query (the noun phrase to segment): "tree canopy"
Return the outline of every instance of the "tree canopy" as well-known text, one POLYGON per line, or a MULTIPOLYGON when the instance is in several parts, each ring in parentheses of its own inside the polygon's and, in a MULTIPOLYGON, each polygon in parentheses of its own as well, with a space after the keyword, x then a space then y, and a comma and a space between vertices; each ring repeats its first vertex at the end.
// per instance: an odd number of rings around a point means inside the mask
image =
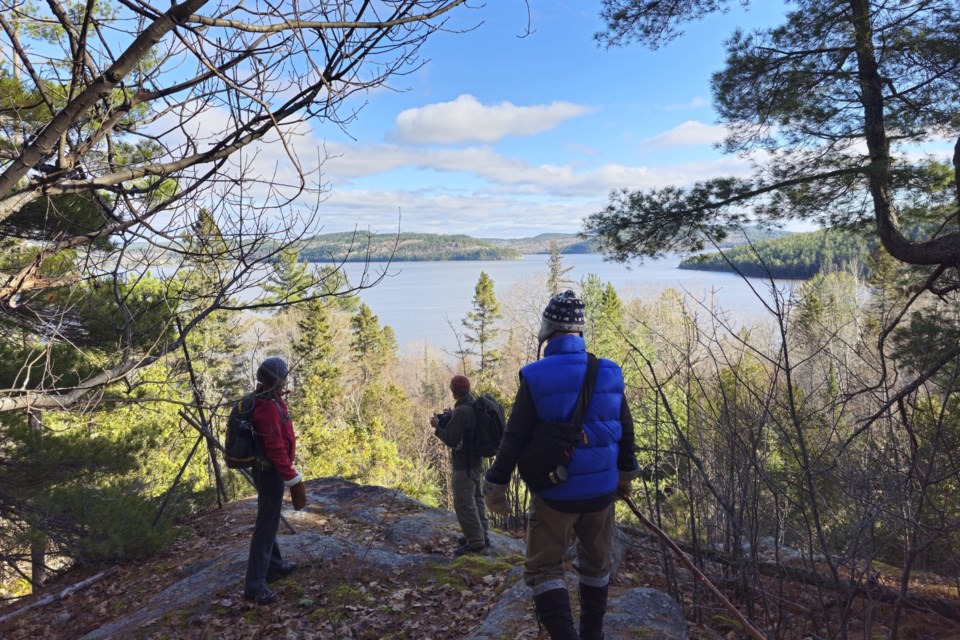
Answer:
MULTIPOLYGON (((860 0, 797 0, 782 24, 750 32, 737 31, 728 39, 726 65, 712 77, 714 103, 729 134, 723 146, 728 153, 747 154, 756 161, 752 177, 730 176, 699 182, 688 188, 666 187, 644 191, 622 190, 611 194, 606 208, 588 217, 584 228, 618 259, 657 255, 669 250, 694 250, 721 239, 727 229, 755 218, 772 222, 806 218, 830 225, 873 226, 885 250, 904 263, 936 267, 928 285, 941 291, 957 286, 956 278, 945 279, 948 267, 960 267, 960 236, 957 231, 960 157, 960 9, 954 0, 929 0, 907 3, 860 0), (936 162, 914 159, 931 143, 956 140, 950 190, 935 188, 944 177, 936 162), (939 212, 939 223, 927 236, 913 237, 904 232, 904 210, 918 208, 939 212)), ((732 6, 733 0, 604 0, 602 14, 607 29, 595 36, 600 45, 619 46, 636 41, 654 48, 681 36, 684 23, 732 6)))
POLYGON ((187 334, 218 309, 262 308, 299 302, 301 295, 238 300, 237 293, 270 281, 269 265, 299 238, 312 235, 320 227, 320 206, 326 186, 319 181, 318 160, 307 162, 297 154, 295 139, 313 125, 347 127, 362 105, 350 100, 420 67, 419 48, 465 0, 403 0, 218 4, 195 0, 160 7, 138 0, 110 3, 70 3, 52 2, 11 4, 0 19, 0 232, 4 235, 0 265, 0 325, 9 336, 15 328, 20 359, 8 365, 16 369, 44 361, 51 349, 82 349, 83 338, 97 327, 114 338, 93 366, 66 379, 51 370, 36 369, 27 384, 0 384, 0 410, 65 407, 178 349, 187 334), (205 264, 201 290, 164 286, 144 278, 159 273, 170 282, 185 263, 205 264), (267 166, 257 158, 268 142, 285 158, 267 166), (195 242, 198 227, 211 242, 195 242), (174 316, 182 319, 182 330, 172 330, 174 316), (135 322, 146 314, 156 322, 135 322), (137 294, 149 282, 150 293, 137 294))

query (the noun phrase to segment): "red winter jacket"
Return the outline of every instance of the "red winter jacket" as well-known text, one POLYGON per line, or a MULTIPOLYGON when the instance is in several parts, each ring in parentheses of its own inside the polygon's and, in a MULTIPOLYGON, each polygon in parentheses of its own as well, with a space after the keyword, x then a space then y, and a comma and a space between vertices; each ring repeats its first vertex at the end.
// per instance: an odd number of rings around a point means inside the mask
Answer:
POLYGON ((293 467, 293 462, 295 458, 296 438, 287 407, 284 401, 278 398, 258 398, 255 403, 253 414, 253 422, 260 439, 261 451, 274 465, 276 473, 286 481, 294 480, 299 474, 293 467))

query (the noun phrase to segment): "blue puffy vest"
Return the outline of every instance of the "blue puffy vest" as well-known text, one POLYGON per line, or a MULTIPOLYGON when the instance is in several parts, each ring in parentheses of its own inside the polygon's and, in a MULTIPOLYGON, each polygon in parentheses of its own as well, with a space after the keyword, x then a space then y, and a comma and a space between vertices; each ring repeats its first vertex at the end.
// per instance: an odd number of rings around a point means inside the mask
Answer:
MULTIPOLYGON (((569 480, 541 492, 542 497, 555 500, 583 500, 611 494, 616 490, 618 479, 617 458, 622 432, 620 417, 624 388, 623 376, 620 367, 612 361, 601 359, 595 388, 583 425, 586 441, 579 444, 568 468, 569 480)), ((568 422, 572 416, 578 395, 583 384, 587 360, 584 339, 573 334, 550 339, 545 352, 545 357, 522 368, 521 375, 530 390, 540 422, 568 422)))

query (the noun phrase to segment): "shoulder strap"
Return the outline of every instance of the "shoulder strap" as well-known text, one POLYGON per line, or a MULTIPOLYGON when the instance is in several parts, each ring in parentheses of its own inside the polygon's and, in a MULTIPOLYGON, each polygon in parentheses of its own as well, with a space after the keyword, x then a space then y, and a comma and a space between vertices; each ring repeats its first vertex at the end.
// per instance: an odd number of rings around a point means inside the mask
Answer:
POLYGON ((584 381, 571 419, 571 423, 577 425, 582 425, 584 419, 592 397, 600 365, 599 359, 594 354, 587 352, 587 366, 584 381))
POLYGON ((249 416, 251 419, 256 400, 254 392, 244 396, 237 402, 238 412, 243 416, 249 416))

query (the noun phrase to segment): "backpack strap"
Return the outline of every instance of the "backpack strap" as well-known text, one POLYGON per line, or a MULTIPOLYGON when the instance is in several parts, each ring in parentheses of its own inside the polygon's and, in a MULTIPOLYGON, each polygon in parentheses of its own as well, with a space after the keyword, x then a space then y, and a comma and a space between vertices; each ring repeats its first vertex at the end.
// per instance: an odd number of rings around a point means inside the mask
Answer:
POLYGON ((570 422, 578 426, 582 425, 584 419, 592 397, 599 370, 600 364, 599 360, 594 354, 587 352, 587 366, 584 381, 572 416, 570 422))

